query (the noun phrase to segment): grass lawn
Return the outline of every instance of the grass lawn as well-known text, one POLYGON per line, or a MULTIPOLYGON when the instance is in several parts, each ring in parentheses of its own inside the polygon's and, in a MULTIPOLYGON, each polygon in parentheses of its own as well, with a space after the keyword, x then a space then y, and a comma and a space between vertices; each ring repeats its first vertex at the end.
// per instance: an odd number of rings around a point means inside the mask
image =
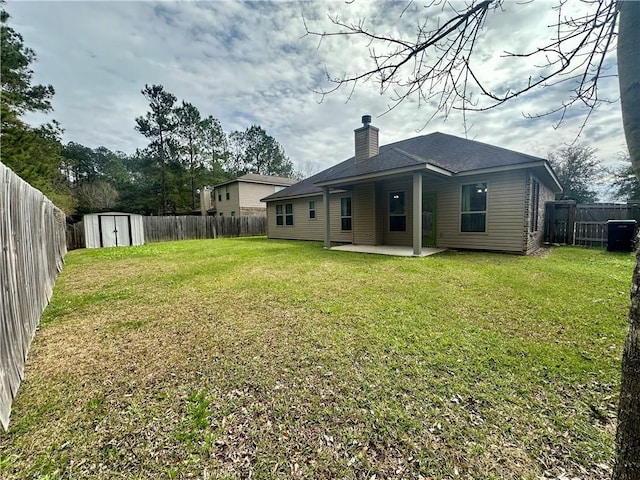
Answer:
POLYGON ((617 398, 633 256, 589 249, 557 248, 545 256, 523 257, 497 254, 448 252, 425 258, 399 258, 322 250, 321 244, 249 238, 166 243, 127 248, 71 251, 31 349, 24 382, 14 404, 9 432, 0 432, 0 478, 256 478, 361 479, 402 478, 609 478, 612 461, 617 398))

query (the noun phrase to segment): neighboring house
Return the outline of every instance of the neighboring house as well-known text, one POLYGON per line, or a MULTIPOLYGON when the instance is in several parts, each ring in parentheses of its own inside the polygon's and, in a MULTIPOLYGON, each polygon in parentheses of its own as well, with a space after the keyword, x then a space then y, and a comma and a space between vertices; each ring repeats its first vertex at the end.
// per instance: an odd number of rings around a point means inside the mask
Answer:
POLYGON ((370 126, 370 116, 363 116, 363 126, 355 130, 355 156, 294 185, 266 197, 269 238, 322 240, 327 248, 334 242, 368 245, 397 245, 413 247, 413 255, 421 255, 423 246, 500 251, 526 254, 538 249, 542 242, 544 205, 563 189, 547 160, 479 142, 437 132, 378 147, 378 128, 370 126))
POLYGON ((201 215, 232 216, 242 217, 266 216, 266 203, 262 202, 262 198, 296 183, 295 179, 273 176, 261 175, 250 173, 229 181, 221 183, 212 187, 204 187, 201 191, 201 215))

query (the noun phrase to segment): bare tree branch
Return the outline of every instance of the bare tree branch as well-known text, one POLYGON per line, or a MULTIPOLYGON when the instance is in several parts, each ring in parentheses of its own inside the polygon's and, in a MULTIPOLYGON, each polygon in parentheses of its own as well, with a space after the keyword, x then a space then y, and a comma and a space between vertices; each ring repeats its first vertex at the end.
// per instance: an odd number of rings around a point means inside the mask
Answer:
MULTIPOLYGON (((417 98, 419 107, 426 102, 435 106, 435 113, 442 113, 446 117, 452 110, 475 111, 489 110, 536 88, 575 83, 570 98, 561 105, 549 111, 527 115, 531 117, 560 114, 558 124, 563 123, 567 109, 578 103, 590 109, 610 100, 599 98, 598 82, 607 76, 605 61, 607 55, 615 46, 618 9, 615 0, 581 0, 595 7, 592 12, 573 17, 565 15, 566 0, 558 0, 556 22, 553 26, 554 39, 530 51, 522 52, 503 51, 502 57, 542 59, 542 63, 534 66, 535 70, 522 85, 500 92, 490 87, 490 81, 481 77, 477 69, 472 66, 472 58, 489 13, 503 8, 503 0, 473 0, 458 12, 449 1, 433 0, 432 5, 441 5, 452 13, 443 23, 429 29, 427 19, 418 25, 415 38, 410 40, 379 34, 367 28, 363 18, 355 24, 340 20, 337 16, 329 18, 336 31, 314 31, 305 23, 306 36, 318 37, 320 46, 323 40, 333 37, 357 37, 366 40, 371 67, 360 72, 334 77, 327 71, 327 80, 334 86, 316 91, 322 98, 346 86, 350 86, 349 101, 357 84, 372 81, 378 84, 381 94, 392 94, 386 114, 410 97, 417 98)), ((399 14, 404 17, 413 0, 399 14)))

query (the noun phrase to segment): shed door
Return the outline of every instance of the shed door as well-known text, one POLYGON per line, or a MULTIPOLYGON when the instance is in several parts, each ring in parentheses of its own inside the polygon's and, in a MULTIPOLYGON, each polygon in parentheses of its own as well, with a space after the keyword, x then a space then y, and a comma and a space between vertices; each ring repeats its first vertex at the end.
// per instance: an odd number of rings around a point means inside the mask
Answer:
POLYGON ((131 231, 130 216, 126 215, 99 215, 100 245, 102 247, 125 246, 129 246, 132 244, 131 237, 131 231))

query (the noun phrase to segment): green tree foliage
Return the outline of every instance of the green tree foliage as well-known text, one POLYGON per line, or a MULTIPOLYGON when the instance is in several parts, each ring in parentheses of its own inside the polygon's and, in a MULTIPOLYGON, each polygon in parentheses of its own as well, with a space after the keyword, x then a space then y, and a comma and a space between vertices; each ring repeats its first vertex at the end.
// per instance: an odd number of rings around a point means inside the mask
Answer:
POLYGON ((175 104, 177 99, 174 95, 164 90, 162 85, 145 85, 141 92, 149 102, 150 111, 144 116, 136 118, 136 130, 151 140, 148 149, 158 166, 161 196, 160 213, 165 214, 171 211, 169 196, 169 189, 170 163, 177 150, 177 146, 175 142, 175 136, 178 123, 175 104))
POLYGON ((100 147, 93 149, 74 142, 70 142, 62 148, 62 169, 69 185, 78 202, 77 213, 87 213, 112 209, 118 204, 119 190, 128 183, 130 177, 126 167, 127 155, 121 152, 113 152, 105 147, 100 147))
POLYGON ((208 116, 204 121, 202 134, 203 136, 203 152, 204 160, 211 177, 208 185, 222 182, 228 178, 228 174, 223 170, 229 156, 229 145, 227 137, 222 128, 220 121, 212 116, 208 116))
POLYGON ((244 132, 234 131, 228 136, 228 152, 225 163, 225 170, 231 178, 236 177, 246 173, 244 168, 245 162, 244 155, 245 147, 244 132))
POLYGON ((128 173, 128 179, 118 186, 119 198, 116 209, 124 211, 146 215, 156 215, 159 213, 162 200, 162 193, 160 185, 160 174, 159 167, 154 154, 147 149, 143 150, 138 150, 132 155, 125 159, 126 170, 128 173))
POLYGON ((62 163, 60 137, 61 129, 55 121, 38 127, 29 126, 19 119, 25 112, 51 112, 51 98, 55 92, 51 85, 31 85, 33 73, 29 66, 37 59, 33 50, 25 46, 23 37, 8 25, 9 14, 0 6, 0 146, 2 153, 2 161, 22 178, 49 197, 54 203, 68 213, 73 211, 75 204, 60 169, 62 163))
POLYGON ((256 125, 252 125, 243 132, 235 132, 231 135, 233 138, 235 150, 232 168, 239 173, 255 173, 263 175, 273 175, 285 177, 293 177, 294 173, 293 165, 286 155, 282 146, 260 126, 256 125))
POLYGON ((138 152, 132 158, 132 172, 136 173, 135 178, 144 183, 139 193, 145 197, 138 208, 149 209, 150 205, 157 204, 157 208, 151 210, 157 214, 177 213, 196 210, 199 205, 198 189, 228 179, 221 164, 227 157, 227 146, 226 137, 218 120, 212 117, 203 118, 197 107, 185 101, 178 106, 176 97, 167 91, 160 85, 146 85, 142 93, 149 102, 150 110, 146 115, 136 119, 136 129, 150 140, 148 147, 142 152, 138 152))
POLYGON ((55 92, 51 85, 31 85, 33 72, 29 67, 37 58, 35 53, 32 49, 25 46, 23 36, 7 25, 9 14, 2 8, 0 12, 1 27, 0 32, 1 50, 0 61, 2 92, 2 105, 18 116, 30 111, 48 112, 52 110, 50 101, 55 92))
POLYGON ((187 102, 183 101, 181 106, 176 110, 177 120, 177 129, 179 144, 179 154, 183 167, 188 173, 190 196, 183 195, 183 202, 195 211, 199 206, 198 186, 208 185, 222 181, 226 179, 221 162, 226 156, 226 150, 227 146, 226 137, 218 120, 210 116, 203 119, 197 107, 187 102))
POLYGON ((634 173, 630 159, 627 154, 623 160, 624 164, 612 172, 615 179, 613 183, 615 197, 620 200, 640 200, 640 182, 634 173))
POLYGON ((556 200, 574 200, 580 203, 592 203, 598 201, 598 196, 594 187, 598 182, 603 170, 595 154, 596 150, 594 148, 583 146, 570 146, 561 149, 549 155, 549 160, 556 173, 564 191, 556 195, 556 200))

